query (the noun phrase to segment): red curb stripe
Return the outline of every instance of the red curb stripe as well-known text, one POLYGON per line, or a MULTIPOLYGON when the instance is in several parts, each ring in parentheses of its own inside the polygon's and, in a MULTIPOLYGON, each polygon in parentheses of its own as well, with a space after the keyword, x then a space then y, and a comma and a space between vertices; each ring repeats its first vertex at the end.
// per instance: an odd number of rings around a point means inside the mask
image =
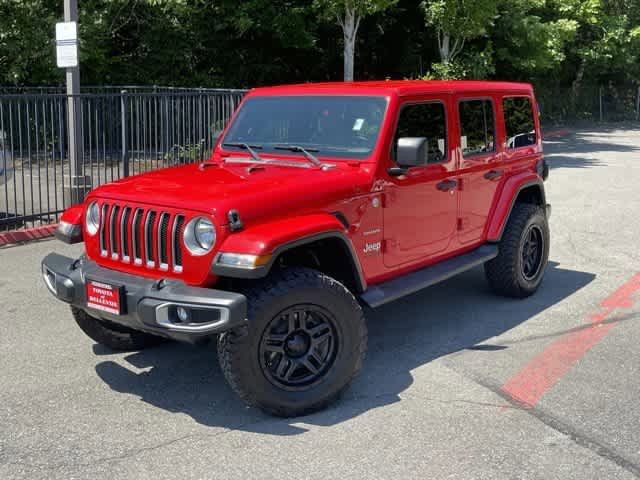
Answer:
POLYGON ((633 277, 600 303, 600 310, 588 316, 592 327, 568 333, 550 345, 533 359, 503 385, 502 391, 518 402, 532 408, 549 389, 553 387, 592 347, 598 343, 616 323, 610 323, 606 324, 602 323, 618 308, 631 308, 634 303, 633 295, 640 290, 640 273, 633 277))
POLYGON ((57 228, 57 224, 53 224, 32 228, 30 229, 18 230, 8 232, 0 233, 0 247, 7 245, 38 240, 52 236, 57 228))
POLYGON ((566 129, 554 129, 556 130, 544 131, 543 130, 542 135, 543 139, 547 139, 563 137, 568 135, 570 134, 570 130, 566 129))

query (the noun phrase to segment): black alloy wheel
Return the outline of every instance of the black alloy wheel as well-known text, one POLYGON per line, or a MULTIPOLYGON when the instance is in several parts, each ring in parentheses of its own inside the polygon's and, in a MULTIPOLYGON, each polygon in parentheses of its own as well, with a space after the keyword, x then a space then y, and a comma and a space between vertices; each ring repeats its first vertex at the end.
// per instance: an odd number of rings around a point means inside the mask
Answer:
POLYGON ((525 279, 530 280, 534 279, 539 272, 542 265, 542 261, 544 249, 544 236, 539 226, 534 224, 530 226, 528 230, 525 234, 522 249, 522 265, 523 275, 525 279))
POLYGON ((272 319, 263 332, 259 350, 260 364, 266 377, 277 387, 285 389, 302 389, 311 387, 321 379, 331 367, 337 354, 337 332, 333 315, 322 307, 315 305, 308 304, 292 306, 281 312, 272 319))

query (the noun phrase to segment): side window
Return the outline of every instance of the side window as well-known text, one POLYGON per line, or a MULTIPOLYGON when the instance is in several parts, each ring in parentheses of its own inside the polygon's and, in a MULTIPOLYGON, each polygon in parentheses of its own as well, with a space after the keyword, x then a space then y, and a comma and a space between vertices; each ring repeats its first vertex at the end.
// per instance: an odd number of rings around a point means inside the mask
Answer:
POLYGON ((528 97, 505 97, 503 100, 503 107, 507 141, 507 148, 512 149, 532 145, 537 141, 531 101, 528 97))
POLYGON ((445 106, 439 102, 434 102, 430 103, 413 104, 402 107, 400 114, 393 146, 393 153, 394 159, 398 139, 404 137, 426 137, 428 142, 428 163, 436 163, 443 162, 446 157, 447 146, 445 106))
POLYGON ((492 100, 481 100, 469 100, 461 101, 459 105, 461 136, 461 146, 464 157, 495 151, 495 127, 492 100))

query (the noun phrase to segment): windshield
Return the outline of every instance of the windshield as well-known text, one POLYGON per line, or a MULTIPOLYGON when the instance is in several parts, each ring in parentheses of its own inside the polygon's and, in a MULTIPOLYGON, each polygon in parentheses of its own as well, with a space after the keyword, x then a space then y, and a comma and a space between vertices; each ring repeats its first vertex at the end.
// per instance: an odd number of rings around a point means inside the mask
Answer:
MULTIPOLYGON (((283 147, 301 147, 307 150, 330 156, 352 158, 365 158, 371 153, 375 146, 387 104, 385 97, 350 96, 272 96, 250 98, 244 103, 222 142, 223 147, 239 148, 235 144, 247 144, 264 152, 282 152, 283 147)), ((294 152, 299 150, 288 148, 294 152)))

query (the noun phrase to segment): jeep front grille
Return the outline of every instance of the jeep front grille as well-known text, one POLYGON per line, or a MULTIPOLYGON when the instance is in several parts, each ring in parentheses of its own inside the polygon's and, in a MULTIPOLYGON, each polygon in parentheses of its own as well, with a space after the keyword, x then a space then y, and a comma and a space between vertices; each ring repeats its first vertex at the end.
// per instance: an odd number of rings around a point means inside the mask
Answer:
POLYGON ((170 269, 174 272, 178 273, 182 271, 182 256, 181 241, 185 219, 184 214, 177 214, 155 209, 121 205, 106 202, 101 204, 101 222, 99 234, 100 255, 114 260, 166 271, 170 269))

